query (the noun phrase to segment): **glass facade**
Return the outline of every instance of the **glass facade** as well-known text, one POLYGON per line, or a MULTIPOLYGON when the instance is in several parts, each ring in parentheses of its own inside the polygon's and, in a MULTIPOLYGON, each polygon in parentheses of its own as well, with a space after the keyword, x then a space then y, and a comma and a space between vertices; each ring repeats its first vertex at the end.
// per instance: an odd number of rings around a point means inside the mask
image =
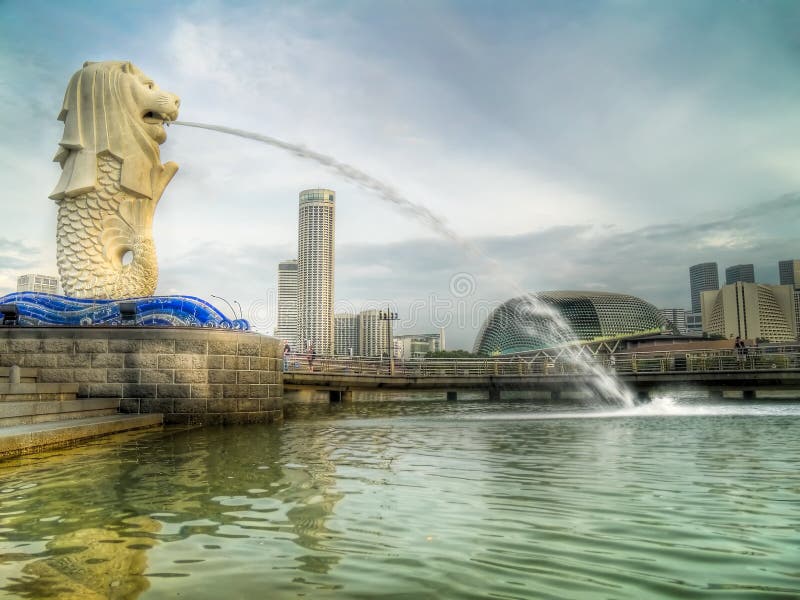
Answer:
POLYGON ((738 282, 755 283, 754 270, 754 264, 741 264, 726 268, 726 285, 730 285, 738 282))
POLYGON ((701 313, 701 305, 700 294, 704 291, 719 290, 719 276, 717 263, 714 262, 710 263, 703 263, 692 266, 690 270, 691 309, 693 313, 701 313))
POLYGON ((569 341, 587 341, 626 336, 662 330, 665 322, 662 316, 654 306, 636 297, 623 294, 596 292, 566 292, 557 291, 532 294, 533 298, 541 304, 541 310, 534 309, 534 305, 526 295, 510 299, 492 312, 483 325, 476 339, 474 351, 483 354, 508 354, 530 351, 553 346, 569 341), (549 311, 557 311, 572 330, 572 338, 565 338, 564 333, 555 324, 554 315, 549 311))
POLYGON ((779 261, 779 283, 782 285, 793 285, 795 288, 800 287, 800 260, 792 259, 779 261))

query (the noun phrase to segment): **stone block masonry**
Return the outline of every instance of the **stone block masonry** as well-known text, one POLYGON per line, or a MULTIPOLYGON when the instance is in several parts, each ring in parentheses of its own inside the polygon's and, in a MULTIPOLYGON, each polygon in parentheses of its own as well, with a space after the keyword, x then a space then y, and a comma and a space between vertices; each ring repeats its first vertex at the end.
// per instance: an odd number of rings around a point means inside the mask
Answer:
POLYGON ((119 398, 122 413, 164 413, 165 423, 210 424, 264 423, 283 420, 282 346, 279 340, 256 333, 216 329, 181 328, 71 327, 21 327, 0 329, 0 367, 18 366, 37 370, 39 381, 51 383, 78 383, 78 397, 119 398))

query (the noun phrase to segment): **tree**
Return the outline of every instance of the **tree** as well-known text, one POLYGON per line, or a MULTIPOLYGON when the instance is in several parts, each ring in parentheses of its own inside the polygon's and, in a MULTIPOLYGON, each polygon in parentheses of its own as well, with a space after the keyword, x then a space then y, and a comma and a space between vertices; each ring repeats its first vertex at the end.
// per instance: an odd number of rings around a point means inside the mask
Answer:
POLYGON ((484 355, 472 353, 468 351, 458 349, 460 350, 446 350, 442 351, 428 352, 425 357, 428 358, 482 358, 484 355))

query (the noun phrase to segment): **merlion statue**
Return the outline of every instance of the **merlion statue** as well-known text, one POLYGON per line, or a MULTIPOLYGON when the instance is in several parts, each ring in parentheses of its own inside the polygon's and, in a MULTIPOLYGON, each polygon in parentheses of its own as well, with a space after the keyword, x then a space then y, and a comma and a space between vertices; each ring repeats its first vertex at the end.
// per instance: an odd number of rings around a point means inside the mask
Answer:
POLYGON ((59 182, 50 196, 58 205, 57 236, 57 263, 64 293, 75 298, 114 299, 154 295, 159 271, 152 232, 154 211, 165 188, 179 168, 173 161, 161 165, 159 147, 166 139, 164 124, 177 119, 180 100, 176 95, 160 90, 155 83, 130 62, 109 61, 93 63, 88 62, 70 79, 59 118, 66 125, 55 159, 63 169, 59 182))

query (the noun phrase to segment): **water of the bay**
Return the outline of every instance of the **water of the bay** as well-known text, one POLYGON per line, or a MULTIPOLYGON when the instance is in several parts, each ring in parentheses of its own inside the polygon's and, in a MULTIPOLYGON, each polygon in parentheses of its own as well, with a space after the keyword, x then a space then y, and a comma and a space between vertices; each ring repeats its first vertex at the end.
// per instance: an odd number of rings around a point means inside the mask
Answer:
POLYGON ((0 463, 0 597, 49 598, 604 598, 800 598, 800 401, 712 402, 688 393, 633 409, 595 413, 585 406, 546 405, 528 400, 502 401, 380 396, 341 406, 318 405, 293 411, 284 425, 167 430, 105 438, 80 447, 0 463))

